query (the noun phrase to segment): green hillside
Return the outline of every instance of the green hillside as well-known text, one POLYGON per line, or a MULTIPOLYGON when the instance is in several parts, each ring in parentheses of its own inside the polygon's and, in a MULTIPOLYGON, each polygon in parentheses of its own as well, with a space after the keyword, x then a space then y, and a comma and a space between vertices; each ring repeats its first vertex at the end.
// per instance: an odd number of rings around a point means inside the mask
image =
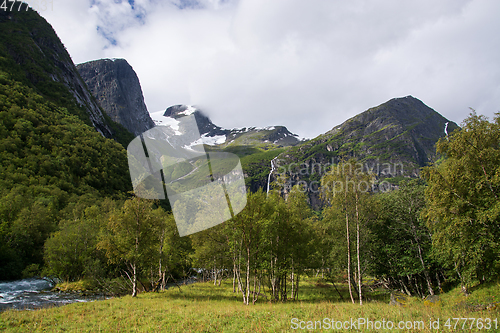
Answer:
POLYGON ((58 229, 59 221, 68 217, 74 206, 84 203, 90 204, 101 201, 105 197, 123 198, 131 190, 126 153, 124 147, 132 137, 124 128, 108 119, 89 96, 86 86, 82 85, 70 57, 50 25, 35 12, 31 10, 16 12, 0 11, 0 28, 2 32, 0 43, 0 280, 14 279, 39 273, 43 266, 43 245, 50 234, 58 229), (102 135, 115 138, 108 139, 102 135))
POLYGON ((43 244, 48 235, 57 228, 57 222, 61 217, 60 213, 68 206, 80 202, 82 197, 97 199, 106 196, 121 196, 131 189, 126 152, 122 146, 113 140, 105 138, 66 109, 48 101, 22 82, 13 80, 9 74, 0 69, 0 240, 0 280, 19 278, 23 270, 30 266, 36 271, 42 264, 43 244))

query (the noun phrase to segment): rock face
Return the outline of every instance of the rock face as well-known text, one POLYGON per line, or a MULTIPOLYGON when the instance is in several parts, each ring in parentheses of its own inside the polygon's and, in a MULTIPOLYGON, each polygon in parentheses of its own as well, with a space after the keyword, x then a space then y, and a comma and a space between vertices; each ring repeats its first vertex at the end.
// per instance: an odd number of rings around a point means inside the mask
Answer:
POLYGON ((0 39, 0 57, 3 57, 15 79, 27 83, 41 95, 48 98, 55 103, 66 108, 92 126, 104 136, 110 138, 114 137, 113 125, 104 116, 98 104, 88 90, 85 84, 80 77, 68 53, 51 26, 37 13, 31 9, 27 11, 6 11, 0 10, 0 29, 3 35, 0 39), (70 105, 76 105, 75 109, 70 105))
POLYGON ((283 187, 285 193, 295 184, 307 185, 310 202, 314 207, 320 207, 322 203, 319 197, 318 186, 320 179, 329 169, 331 165, 350 158, 356 158, 365 171, 371 171, 380 180, 387 180, 389 186, 397 183, 398 179, 406 177, 417 177, 421 167, 436 160, 435 145, 438 140, 459 127, 456 124, 448 120, 419 100, 411 96, 400 98, 395 98, 368 110, 348 120, 316 138, 291 148, 277 157, 277 164, 281 174, 285 174, 289 180, 283 187))
POLYGON ((119 123, 136 136, 153 127, 154 123, 147 110, 139 80, 135 72, 125 59, 101 59, 77 65, 77 69, 93 95, 112 120, 119 123))
POLYGON ((387 102, 366 111, 348 120, 325 134, 328 141, 330 150, 340 156, 355 157, 364 161, 375 160, 387 162, 403 162, 409 166, 408 172, 410 173, 432 161, 435 155, 435 144, 438 140, 446 135, 445 130, 450 133, 459 127, 454 123, 448 120, 418 99, 411 96, 391 99, 387 102))

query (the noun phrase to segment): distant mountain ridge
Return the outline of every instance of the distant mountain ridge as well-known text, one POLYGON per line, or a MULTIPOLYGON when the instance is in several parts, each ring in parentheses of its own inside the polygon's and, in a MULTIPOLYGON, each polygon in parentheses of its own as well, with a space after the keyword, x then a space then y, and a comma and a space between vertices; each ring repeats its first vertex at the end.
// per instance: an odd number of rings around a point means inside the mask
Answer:
POLYGON ((112 120, 119 123, 136 136, 153 127, 154 123, 150 116, 145 104, 140 82, 135 72, 128 62, 124 59, 101 59, 79 64, 76 67, 92 94, 112 120))
POLYGON ((194 114, 197 121, 203 143, 213 147, 212 149, 234 152, 241 157, 248 187, 252 192, 260 188, 267 189, 269 181, 278 183, 280 175, 287 179, 286 184, 281 184, 285 196, 294 184, 316 184, 316 188, 310 186, 307 190, 311 203, 315 208, 322 205, 317 187, 321 178, 331 165, 350 158, 355 158, 369 170, 373 172, 380 181, 384 180, 394 184, 406 177, 418 177, 420 168, 436 160, 435 143, 442 137, 459 127, 453 122, 448 120, 416 98, 409 96, 392 99, 376 107, 371 108, 351 118, 327 132, 311 140, 300 142, 297 137, 284 127, 274 126, 263 128, 224 129, 214 124, 199 110, 192 106, 180 105, 170 107, 165 112, 161 111, 151 115, 157 125, 171 125, 175 127, 176 118, 189 114, 194 114), (320 167, 320 171, 313 172, 315 167, 320 167))
POLYGON ((216 125, 200 110, 193 106, 181 105, 176 105, 168 108, 164 111, 156 112, 151 115, 156 125, 174 125, 177 118, 185 115, 194 114, 202 139, 203 143, 208 145, 217 146, 220 148, 228 148, 238 146, 258 146, 264 149, 272 149, 280 147, 292 146, 300 142, 297 135, 292 133, 285 126, 271 126, 263 128, 249 127, 237 129, 224 129, 216 125))
POLYGON ((404 157, 421 167, 432 161, 435 154, 435 144, 438 139, 445 136, 445 126, 449 133, 458 128, 457 124, 448 120, 416 98, 409 96, 399 98, 394 98, 376 107, 370 109, 358 115, 335 127, 324 135, 328 140, 327 148, 334 151, 338 151, 340 155, 345 155, 349 143, 357 140, 359 147, 353 150, 352 156, 371 161, 374 152, 383 153, 383 156, 374 155, 387 161, 404 157), (395 143, 400 146, 399 152, 390 151, 389 147, 395 143), (394 143, 387 145, 382 141, 394 143))

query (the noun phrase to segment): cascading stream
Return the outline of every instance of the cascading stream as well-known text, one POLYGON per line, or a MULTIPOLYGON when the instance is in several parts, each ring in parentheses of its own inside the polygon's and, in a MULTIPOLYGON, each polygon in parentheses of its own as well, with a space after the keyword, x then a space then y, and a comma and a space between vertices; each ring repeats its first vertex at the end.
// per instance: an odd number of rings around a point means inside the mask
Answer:
POLYGON ((0 311, 11 308, 20 310, 29 309, 34 309, 51 306, 57 306, 77 302, 86 302, 105 298, 106 297, 97 295, 91 296, 83 296, 78 293, 69 293, 50 291, 54 286, 52 282, 45 279, 33 278, 7 282, 0 282, 0 311))
POLYGON ((271 160, 271 170, 268 176, 267 191, 266 193, 268 194, 270 189, 270 182, 272 173, 275 171, 275 160, 278 158, 276 157, 271 160))

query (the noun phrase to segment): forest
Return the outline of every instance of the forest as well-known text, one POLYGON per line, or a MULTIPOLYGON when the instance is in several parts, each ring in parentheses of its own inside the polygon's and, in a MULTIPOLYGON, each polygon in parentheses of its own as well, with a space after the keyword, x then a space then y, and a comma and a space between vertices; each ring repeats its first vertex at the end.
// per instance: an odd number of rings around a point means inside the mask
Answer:
POLYGON ((112 291, 111 285, 120 285, 135 297, 138 292, 163 290, 170 281, 180 281, 194 276, 220 284, 222 279, 231 279, 235 290, 247 306, 265 295, 278 303, 300 299, 299 281, 306 275, 320 275, 332 284, 348 283, 350 303, 362 303, 365 299, 365 281, 374 279, 382 286, 418 296, 434 295, 458 285, 466 295, 473 285, 498 279, 500 247, 500 113, 491 121, 473 111, 460 128, 439 141, 435 147, 440 160, 420 170, 420 179, 402 179, 392 191, 371 191, 369 186, 377 181, 375 175, 354 167, 359 161, 347 158, 330 167, 321 179, 322 209, 312 210, 305 192, 296 186, 284 194, 277 178, 268 194, 261 190, 247 193, 247 207, 232 219, 213 228, 185 237, 179 236, 168 202, 142 199, 134 196, 131 190, 125 149, 118 143, 102 136, 66 109, 42 97, 30 88, 15 81, 6 72, 0 72, 0 268, 0 281, 33 276, 45 276, 62 281, 90 280, 105 290, 112 291))

